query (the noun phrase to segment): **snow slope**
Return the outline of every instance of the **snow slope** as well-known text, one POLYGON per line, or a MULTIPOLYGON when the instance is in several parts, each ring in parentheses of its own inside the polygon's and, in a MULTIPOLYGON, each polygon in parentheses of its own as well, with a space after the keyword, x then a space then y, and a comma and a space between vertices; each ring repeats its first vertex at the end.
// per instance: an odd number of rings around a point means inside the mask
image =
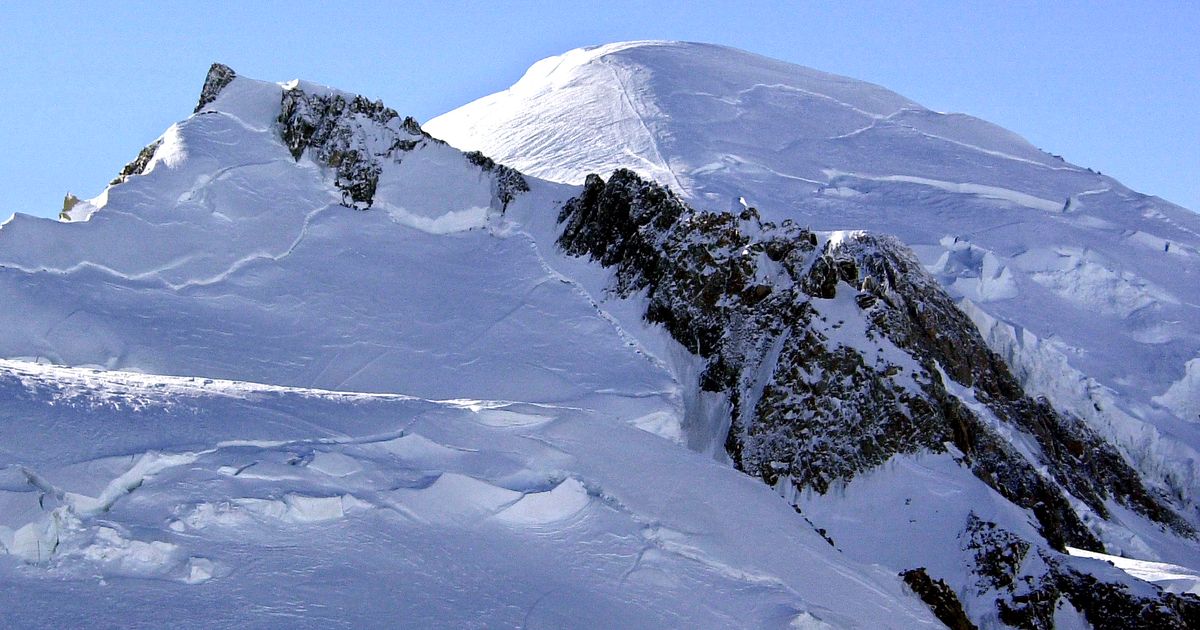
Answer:
POLYGON ((790 218, 818 230, 867 229, 894 234, 911 246, 978 324, 992 347, 1011 364, 1027 389, 1084 418, 1117 443, 1145 474, 1186 502, 1200 499, 1200 427, 1197 412, 1200 354, 1200 216, 1162 200, 1131 191, 1113 179, 1045 153, 1013 133, 968 115, 936 113, 881 87, 716 45, 650 41, 621 43, 576 50, 535 63, 516 85, 431 120, 425 128, 459 148, 479 150, 530 175, 577 184, 589 173, 629 167, 675 189, 700 208, 740 210, 739 198, 758 208, 766 220, 790 218))
POLYGON ((583 287, 607 277, 598 267, 585 283, 561 273, 552 242, 532 235, 554 229, 557 204, 578 190, 533 179, 503 215, 499 167, 489 168, 394 118, 349 114, 341 122, 382 164, 368 212, 349 207, 341 175, 303 151, 297 158, 281 135, 281 98, 296 89, 318 107, 351 96, 302 82, 280 85, 215 72, 197 113, 168 129, 118 181, 61 222, 15 215, 0 230, 0 461, 0 625, 17 627, 205 625, 212 626, 679 627, 935 627, 937 622, 891 570, 846 559, 769 488, 702 453, 683 448, 689 394, 667 365, 666 349, 638 319, 612 315, 583 287))
POLYGON ((906 596, 890 573, 845 560, 804 523, 764 485, 605 413, 557 405, 480 400, 435 401, 396 394, 359 394, 208 379, 143 375, 1 361, 0 384, 7 438, 0 448, 0 606, 0 625, 7 627, 162 626, 443 627, 827 627, 817 620, 841 626, 936 627, 918 600, 906 596), (731 512, 710 509, 716 496, 731 512))
POLYGON ((1108 562, 1134 576, 1143 580, 1160 585, 1166 590, 1173 592, 1188 592, 1196 594, 1200 591, 1200 576, 1192 569, 1166 563, 1143 561, 1071 548, 1068 550, 1074 555, 1096 559, 1108 562))

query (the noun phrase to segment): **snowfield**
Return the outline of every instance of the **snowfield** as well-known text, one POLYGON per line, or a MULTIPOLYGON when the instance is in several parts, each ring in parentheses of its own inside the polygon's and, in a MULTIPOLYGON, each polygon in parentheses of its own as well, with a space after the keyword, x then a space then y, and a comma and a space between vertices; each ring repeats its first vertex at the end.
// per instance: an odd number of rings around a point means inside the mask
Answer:
POLYGON ((840 626, 936 627, 917 599, 906 597, 891 573, 846 560, 802 522, 768 487, 604 412, 560 405, 480 400, 436 401, 395 394, 360 394, 188 377, 169 377, 2 361, 0 369, 6 437, 0 452, 0 619, 6 627, 59 627, 86 624, 158 627, 166 625, 352 627, 561 627, 568 626, 685 627, 821 627, 817 619, 840 626))

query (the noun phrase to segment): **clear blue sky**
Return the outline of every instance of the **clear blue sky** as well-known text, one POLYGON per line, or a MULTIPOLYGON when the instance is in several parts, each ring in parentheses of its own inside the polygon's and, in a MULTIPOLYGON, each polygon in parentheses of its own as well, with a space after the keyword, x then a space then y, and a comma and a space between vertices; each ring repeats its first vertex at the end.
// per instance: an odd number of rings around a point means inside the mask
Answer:
POLYGON ((220 60, 247 76, 280 81, 300 77, 375 97, 422 121, 511 84, 536 60, 580 46, 630 39, 676 39, 719 43, 884 85, 935 110, 967 112, 1014 130, 1042 148, 1116 177, 1131 187, 1200 211, 1200 3, 1194 2, 756 2, 456 2, 395 3, 303 2, 197 3, 0 3, 0 164, 0 221, 15 211, 53 216, 66 190, 91 197, 145 144, 192 111, 208 64, 220 60))

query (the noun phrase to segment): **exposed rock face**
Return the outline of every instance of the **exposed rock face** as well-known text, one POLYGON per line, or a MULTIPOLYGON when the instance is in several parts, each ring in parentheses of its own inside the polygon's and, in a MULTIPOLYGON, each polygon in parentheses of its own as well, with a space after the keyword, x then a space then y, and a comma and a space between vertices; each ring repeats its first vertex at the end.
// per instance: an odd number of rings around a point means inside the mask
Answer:
POLYGON ((528 184, 522 175, 516 170, 504 165, 498 164, 490 158, 477 151, 472 151, 464 154, 468 161, 480 167, 486 172, 494 173, 494 182, 493 193, 501 203, 501 210, 506 209, 509 203, 520 193, 529 192, 528 184))
POLYGON ((995 601, 999 620, 1013 627, 1047 629, 1055 627, 1055 612, 1066 603, 1083 614, 1089 624, 1097 628, 1200 628, 1200 598, 1190 595, 1178 595, 1158 591, 1156 598, 1136 594, 1126 585, 1104 580, 1071 566, 1071 559, 1044 548, 990 522, 984 521, 972 514, 960 538, 966 561, 978 578, 976 594, 982 599, 995 601))
POLYGON ((233 69, 220 63, 213 63, 210 68, 200 94, 199 101, 193 113, 198 113, 207 105, 215 100, 219 93, 238 76, 233 69))
POLYGON ((927 604, 937 617, 941 621, 949 628, 953 630, 975 630, 976 626, 968 618, 953 590, 944 581, 931 579, 923 567, 904 571, 901 576, 907 585, 927 604))
POLYGON ((64 198, 62 210, 60 212, 59 219, 65 221, 70 221, 70 212, 80 201, 77 196, 71 193, 67 193, 64 198))
MULTIPOLYGON (((953 382, 973 389, 974 396, 1001 420, 1034 437, 1041 450, 1042 463, 1048 465, 1055 481, 1070 494, 1082 500, 1101 517, 1107 518, 1109 511, 1104 502, 1108 497, 1184 535, 1194 535, 1191 526, 1166 506, 1167 498, 1150 492, 1117 450, 1080 419, 1056 412, 1045 399, 1030 399, 1000 357, 990 350, 972 323, 900 242, 887 236, 865 235, 845 242, 832 256, 837 269, 858 270, 858 277, 847 270, 848 282, 861 286, 859 304, 875 326, 897 345, 917 358, 928 369, 938 365, 953 382)), ((955 441, 969 456, 978 452, 970 435, 955 441)))
POLYGON ((115 185, 123 183, 133 176, 142 174, 145 170, 154 156, 158 149, 162 144, 162 140, 160 139, 143 148, 138 154, 135 159, 122 168, 118 176, 111 181, 109 185, 115 185))
MULTIPOLYGON (((299 161, 306 153, 316 162, 333 170, 334 184, 342 193, 343 206, 366 210, 372 206, 385 163, 401 163, 403 155, 431 143, 446 144, 424 132, 415 118, 402 116, 381 102, 324 88, 314 89, 298 84, 283 91, 278 119, 280 135, 295 160, 299 161)), ((477 152, 465 153, 466 160, 491 175, 494 200, 498 210, 503 211, 516 196, 529 190, 529 185, 520 173, 477 152)), ((230 67, 217 63, 210 68, 194 113, 199 113, 216 98, 238 76, 230 67)), ((161 139, 142 149, 133 161, 126 165, 110 185, 123 183, 133 176, 142 174, 162 144, 161 139)))
MULTIPOLYGON (((231 83, 237 76, 234 70, 229 67, 219 63, 213 63, 209 70, 202 88, 198 104, 192 113, 198 113, 203 110, 205 106, 214 101, 223 89, 231 83)), ((143 148, 134 159, 123 168, 118 175, 109 184, 116 185, 126 182, 130 177, 142 174, 162 143, 160 139, 143 148)), ((63 214, 68 210, 64 208, 63 214)))
MULTIPOLYGON (((343 205, 360 209, 371 208, 384 164, 389 161, 399 163, 405 153, 418 149, 428 143, 442 143, 423 131, 415 119, 400 116, 395 110, 361 96, 349 96, 339 93, 314 94, 295 87, 283 92, 279 120, 282 138, 297 161, 309 150, 312 159, 335 170, 335 186, 343 192, 343 205)), ((503 210, 517 194, 530 190, 521 174, 479 154, 468 154, 467 159, 493 175, 493 191, 503 210)))
POLYGON ((343 203, 348 206, 365 209, 372 205, 383 161, 389 159, 399 160, 399 155, 414 148, 420 143, 431 139, 412 118, 401 119, 396 111, 360 96, 348 97, 338 93, 311 95, 298 87, 283 92, 280 119, 282 137, 295 159, 299 160, 306 150, 311 149, 315 160, 335 169, 335 184, 343 193, 343 203))
MULTIPOLYGON (((752 207, 738 215, 692 211, 670 191, 620 169, 606 182, 594 174, 587 178, 583 193, 562 206, 560 245, 567 253, 592 259, 616 271, 612 290, 623 298, 644 291, 647 321, 661 324, 677 342, 707 361, 699 387, 727 395, 733 411, 725 448, 739 468, 773 486, 823 492, 901 454, 951 451, 959 463, 1006 499, 1031 513, 1044 540, 1037 552, 1053 559, 1067 545, 1088 549, 1103 548, 1072 507, 1069 497, 1076 497, 1103 518, 1109 514, 1104 502, 1111 499, 1186 536, 1194 533, 1160 495, 1148 489, 1117 451, 1079 420, 1059 414, 1044 401, 1027 397, 1000 358, 988 349, 975 327, 897 239, 862 233, 837 233, 824 238, 789 222, 778 225, 761 221, 752 207), (998 429, 1030 435, 1040 449, 1030 457, 1018 451, 998 429)), ((1002 558, 988 563, 999 571, 988 588, 1004 588, 1016 578, 1002 558)), ((1030 549, 1010 545, 1017 566, 1030 549)))

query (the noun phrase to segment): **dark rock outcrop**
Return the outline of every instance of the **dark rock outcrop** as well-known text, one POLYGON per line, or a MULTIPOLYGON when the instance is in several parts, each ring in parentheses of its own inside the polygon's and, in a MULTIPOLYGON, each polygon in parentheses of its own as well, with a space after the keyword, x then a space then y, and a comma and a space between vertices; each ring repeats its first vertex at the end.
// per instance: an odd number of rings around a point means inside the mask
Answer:
POLYGON ((1163 592, 1156 587, 1147 587, 1156 594, 1150 597, 1134 592, 1128 585, 1103 579, 1072 566, 1072 559, 1047 549, 972 514, 960 538, 968 564, 978 578, 976 595, 995 602, 999 620, 1008 625, 1019 628, 1048 629, 1055 627, 1055 612, 1066 603, 1080 612, 1092 627, 1118 629, 1179 629, 1200 627, 1200 598, 1163 592))
MULTIPOLYGON (((193 113, 198 113, 206 106, 215 100, 221 91, 236 77, 236 73, 229 67, 219 63, 215 63, 210 67, 200 94, 199 102, 193 113)), ((133 160, 122 168, 117 177, 110 181, 110 185, 116 185, 126 182, 130 177, 143 174, 163 141, 159 139, 143 148, 133 160)))
POLYGON ((295 159, 299 160, 307 150, 311 150, 313 159, 332 168, 335 173, 335 185, 343 192, 343 205, 363 209, 371 207, 382 169, 383 159, 398 159, 399 154, 412 150, 429 138, 412 118, 401 119, 396 111, 360 96, 348 97, 339 93, 311 94, 298 87, 283 92, 279 121, 282 138, 295 159))
MULTIPOLYGON (((1112 497, 1125 506, 1171 528, 1185 536, 1195 535, 1191 526, 1166 506, 1169 499, 1146 488, 1137 474, 1117 450, 1080 419, 1057 411, 1045 400, 1028 398, 1002 359, 990 350, 971 322, 930 275, 924 273, 918 261, 894 238, 876 235, 865 235, 844 244, 833 256, 838 267, 858 269, 848 283, 861 286, 873 299, 864 309, 874 325, 901 348, 918 358, 927 367, 938 365, 953 382, 973 389, 975 397, 1001 420, 1019 428, 1023 433, 1033 436, 1056 482, 1102 517, 1109 517, 1105 500, 1112 497)), ((955 443, 969 454, 977 450, 968 438, 955 443)))
POLYGON ((516 170, 496 162, 478 151, 471 151, 464 154, 467 160, 486 171, 494 174, 493 194, 501 204, 501 211, 506 210, 509 203, 515 199, 518 194, 530 191, 527 180, 516 170))
POLYGON ((235 79, 237 75, 233 69, 220 63, 213 63, 208 72, 200 94, 199 101, 193 112, 198 114, 206 106, 215 100, 221 91, 235 79))
MULTIPOLYGON (((405 154, 431 144, 445 144, 423 131, 415 119, 401 116, 381 102, 335 92, 310 93, 299 86, 283 91, 279 121, 281 137, 295 160, 299 160, 307 152, 314 161, 333 169, 335 186, 342 191, 344 206, 367 210, 372 206, 380 177, 387 162, 399 163, 405 154)), ((477 153, 466 155, 467 159, 492 175, 493 194, 501 211, 518 195, 530 189, 520 173, 477 153)))
POLYGON ((117 185, 126 182, 130 177, 143 174, 149 163, 153 158, 158 149, 162 144, 161 138, 141 149, 135 159, 122 168, 118 176, 111 181, 109 185, 117 185))
POLYGON ((903 580, 916 595, 922 599, 938 619, 952 630, 976 630, 977 626, 970 621, 954 591, 943 581, 930 578, 925 569, 921 567, 905 571, 900 574, 903 580))
POLYGON ((59 218, 62 221, 69 221, 71 217, 70 212, 80 201, 77 196, 71 193, 67 193, 64 198, 62 210, 60 211, 59 218))

